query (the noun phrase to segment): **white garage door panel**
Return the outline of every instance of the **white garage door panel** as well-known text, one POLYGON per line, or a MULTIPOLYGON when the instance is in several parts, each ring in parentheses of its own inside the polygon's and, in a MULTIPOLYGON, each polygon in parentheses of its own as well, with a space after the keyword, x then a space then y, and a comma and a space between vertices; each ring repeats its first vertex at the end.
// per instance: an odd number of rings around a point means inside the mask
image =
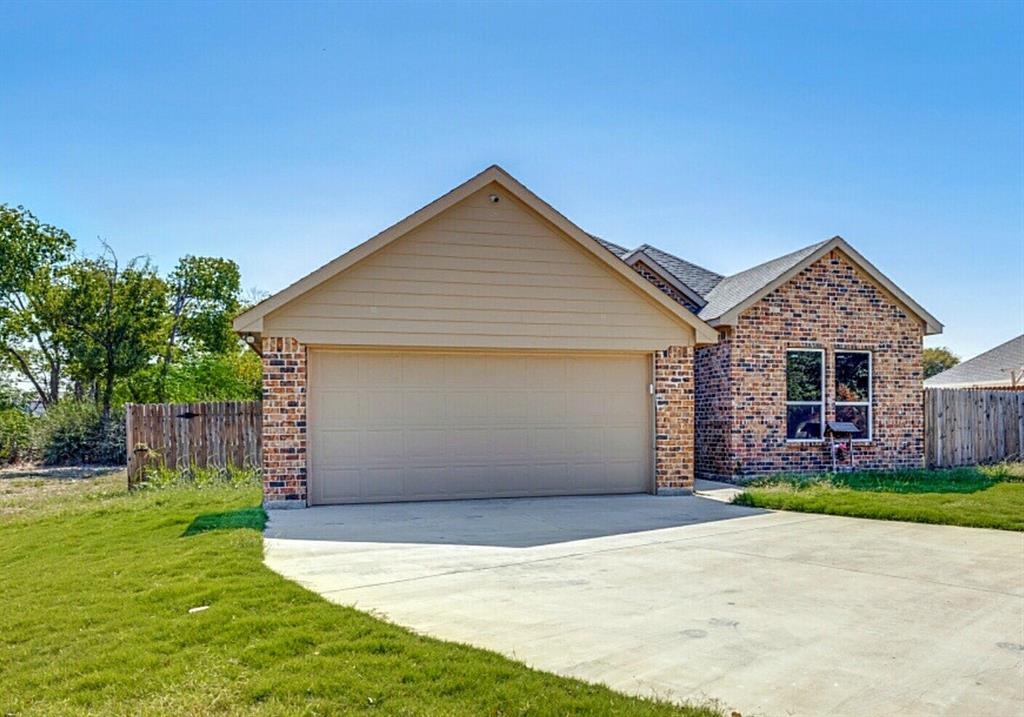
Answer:
POLYGON ((395 354, 313 350, 309 356, 309 466, 312 503, 328 503, 647 491, 650 487, 651 426, 649 386, 650 360, 646 355, 594 356, 399 353, 395 354))

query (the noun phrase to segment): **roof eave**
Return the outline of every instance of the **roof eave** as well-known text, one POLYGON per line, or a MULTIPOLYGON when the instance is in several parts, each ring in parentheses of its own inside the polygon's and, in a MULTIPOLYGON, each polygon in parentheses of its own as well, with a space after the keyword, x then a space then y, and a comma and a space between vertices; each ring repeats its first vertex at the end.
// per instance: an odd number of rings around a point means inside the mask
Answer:
POLYGON ((656 260, 653 256, 642 250, 636 250, 623 257, 624 262, 632 266, 641 261, 650 266, 660 277, 695 303, 701 309, 707 304, 706 300, 656 260))
POLYGON ((491 169, 495 170, 500 178, 494 180, 564 233, 586 248, 601 261, 694 330, 695 344, 701 345, 718 342, 718 333, 695 315, 659 290, 642 277, 617 256, 608 251, 588 233, 575 224, 497 165, 493 165, 491 169))
POLYGON ((925 323, 925 335, 937 335, 943 332, 944 326, 940 321, 927 311, 903 290, 901 289, 876 267, 852 247, 842 237, 836 236, 826 246, 828 248, 838 248, 844 253, 851 258, 874 279, 904 304, 925 323))
POLYGON ((496 165, 492 165, 452 190, 417 210, 403 219, 301 278, 284 289, 265 299, 237 317, 234 323, 235 327, 251 324, 372 254, 400 236, 406 234, 456 203, 495 180, 499 172, 504 172, 496 165))
POLYGON ((322 266, 238 316, 232 323, 236 331, 243 332, 256 325, 262 331, 262 318, 366 258, 398 238, 410 232, 467 197, 492 183, 496 183, 584 248, 591 254, 678 320, 694 330, 696 344, 717 343, 717 332, 684 307, 680 305, 644 279, 589 234, 571 221, 497 165, 493 165, 417 211, 342 255, 322 266))
POLYGON ((870 276, 894 296, 922 321, 925 327, 924 335, 933 335, 942 333, 944 326, 850 245, 841 236, 836 236, 779 276, 716 318, 703 316, 703 320, 713 326, 726 325, 735 325, 739 317, 745 310, 788 281, 795 275, 827 254, 834 249, 839 249, 870 276))
POLYGON ((1012 383, 1008 380, 992 380, 990 381, 964 381, 936 384, 931 384, 926 381, 923 384, 925 388, 932 389, 956 389, 977 388, 981 389, 988 388, 1012 387, 1012 383))
POLYGON ((249 316, 250 309, 235 317, 232 322, 232 326, 234 331, 241 334, 256 333, 262 332, 263 326, 263 317, 259 316, 253 319, 249 316))

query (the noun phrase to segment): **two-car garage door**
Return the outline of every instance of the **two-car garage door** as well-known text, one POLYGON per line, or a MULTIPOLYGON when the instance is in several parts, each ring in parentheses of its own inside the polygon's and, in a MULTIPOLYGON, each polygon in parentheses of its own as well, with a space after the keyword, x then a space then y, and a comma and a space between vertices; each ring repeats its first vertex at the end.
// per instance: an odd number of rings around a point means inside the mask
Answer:
POLYGON ((310 499, 311 504, 463 498, 641 492, 651 489, 652 438, 649 354, 599 355, 399 352, 309 351, 308 420, 310 499))

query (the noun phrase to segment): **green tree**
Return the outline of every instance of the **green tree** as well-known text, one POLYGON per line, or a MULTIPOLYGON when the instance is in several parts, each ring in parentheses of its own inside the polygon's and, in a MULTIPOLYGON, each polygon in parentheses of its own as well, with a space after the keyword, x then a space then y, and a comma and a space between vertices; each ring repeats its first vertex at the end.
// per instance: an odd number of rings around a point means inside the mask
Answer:
POLYGON ((168 400, 176 402, 189 402, 239 400, 258 400, 261 396, 261 358, 253 351, 238 344, 233 350, 216 354, 210 353, 186 357, 172 368, 168 384, 168 400))
POLYGON ((66 289, 62 310, 67 332, 71 369, 76 377, 84 383, 93 385, 97 402, 101 407, 104 422, 108 421, 116 382, 145 367, 157 353, 165 318, 167 287, 146 258, 135 258, 122 268, 112 250, 108 246, 101 257, 74 261, 62 272, 66 289))
POLYGON ((787 361, 786 370, 787 392, 786 399, 790 401, 816 401, 821 399, 822 387, 822 358, 821 353, 814 351, 791 351, 786 354, 787 361))
POLYGON ((62 329, 63 323, 60 309, 63 297, 57 277, 74 250, 74 242, 66 231, 40 222, 28 209, 0 204, 0 352, 14 370, 30 383, 44 405, 48 406, 58 401, 67 356, 62 329))
POLYGON ((177 266, 167 279, 169 308, 167 339, 161 359, 157 388, 158 401, 166 401, 168 376, 179 348, 211 354, 222 354, 237 350, 238 338, 233 331, 231 321, 239 307, 240 285, 240 273, 236 262, 224 258, 187 256, 180 258, 177 266))
POLYGON ((0 411, 8 409, 24 409, 29 403, 28 397, 31 395, 20 389, 9 373, 5 371, 1 361, 0 364, 0 411))
POLYGON ((925 348, 923 352, 923 366, 924 378, 929 378, 957 365, 960 361, 959 357, 954 354, 946 347, 936 347, 934 348, 925 348))

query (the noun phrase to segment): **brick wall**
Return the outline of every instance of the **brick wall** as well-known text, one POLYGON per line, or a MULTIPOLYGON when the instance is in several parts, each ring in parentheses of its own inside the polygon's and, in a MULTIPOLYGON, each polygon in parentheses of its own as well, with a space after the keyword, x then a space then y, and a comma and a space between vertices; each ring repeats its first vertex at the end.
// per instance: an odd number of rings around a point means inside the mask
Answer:
POLYGON ((696 348, 694 361, 695 387, 695 426, 696 476, 701 477, 727 476, 735 471, 735 458, 730 449, 730 438, 734 421, 731 378, 732 332, 727 328, 719 329, 719 343, 696 348))
POLYGON ((306 442, 306 347, 292 338, 264 338, 262 342, 263 386, 263 417, 262 440, 264 500, 267 507, 305 507, 307 498, 306 442))
POLYGON ((698 385, 697 432, 701 437, 698 446, 698 475, 705 477, 762 475, 781 471, 814 472, 829 470, 831 463, 827 443, 787 443, 785 436, 785 365, 787 348, 821 348, 825 350, 825 419, 835 420, 834 352, 838 349, 871 350, 873 365, 873 438, 855 446, 858 467, 880 469, 923 465, 922 324, 839 252, 834 250, 742 313, 724 348, 708 347, 699 349, 696 369, 698 385), (719 421, 732 413, 731 425, 719 421))
POLYGON ((695 450, 694 441, 694 392, 693 347, 671 347, 655 353, 655 419, 656 441, 655 475, 658 492, 668 493, 693 489, 695 450))

